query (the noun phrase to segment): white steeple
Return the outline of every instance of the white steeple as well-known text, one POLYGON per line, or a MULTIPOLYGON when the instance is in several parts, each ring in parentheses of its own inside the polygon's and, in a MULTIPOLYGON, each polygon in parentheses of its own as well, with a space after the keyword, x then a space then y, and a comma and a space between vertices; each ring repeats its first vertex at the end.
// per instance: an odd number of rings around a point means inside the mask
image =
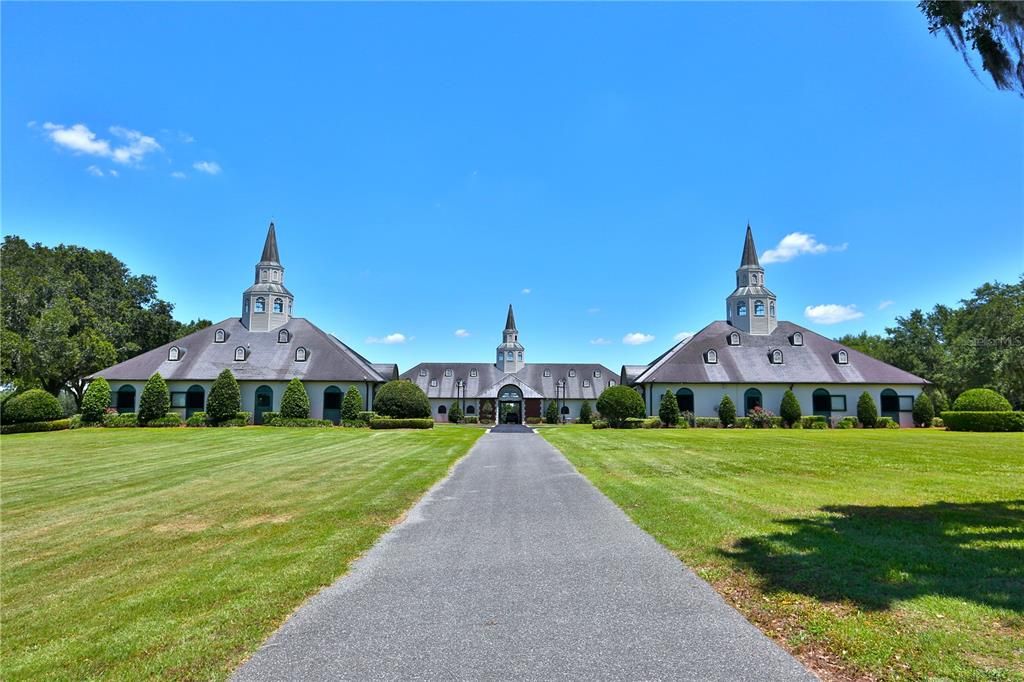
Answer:
POLYGON ((242 324, 252 331, 270 331, 287 324, 291 317, 294 298, 290 291, 284 286, 284 269, 280 262, 276 237, 275 225, 271 221, 260 261, 256 264, 254 282, 243 294, 242 324))

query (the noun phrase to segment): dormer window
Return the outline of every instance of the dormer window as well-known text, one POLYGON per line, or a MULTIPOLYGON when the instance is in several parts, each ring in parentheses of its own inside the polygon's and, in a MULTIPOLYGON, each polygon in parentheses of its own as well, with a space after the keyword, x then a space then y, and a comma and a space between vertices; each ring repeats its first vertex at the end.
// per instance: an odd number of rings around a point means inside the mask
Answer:
POLYGON ((438 381, 436 378, 432 378, 429 383, 430 387, 437 387, 438 385, 438 381))
POLYGON ((745 301, 741 301, 737 303, 736 312, 737 310, 737 316, 742 317, 747 316, 747 305, 745 301))
POLYGON ((234 354, 234 361, 246 361, 246 351, 245 347, 240 346, 236 348, 234 354))
POLYGON ((591 384, 590 380, 585 378, 582 382, 582 387, 585 388, 589 388, 591 384))
POLYGON ((705 354, 705 360, 707 364, 717 364, 718 358, 717 351, 713 349, 708 349, 705 354))
POLYGON ((427 369, 422 367, 419 371, 419 376, 423 377, 427 376, 427 369))
POLYGON ((757 300, 754 304, 754 315, 760 317, 765 316, 765 306, 763 301, 757 300))
POLYGON ((846 350, 840 350, 836 355, 836 360, 837 364, 848 364, 848 354, 846 350))
POLYGON ((740 346, 740 335, 736 332, 731 332, 728 337, 728 345, 735 346, 740 346))
POLYGON ((444 376, 447 377, 452 377, 453 375, 453 370, 449 368, 446 368, 444 372, 444 376))
POLYGON ((609 380, 608 385, 610 387, 615 386, 616 384, 615 380, 609 380))
POLYGON ((265 311, 266 302, 265 298, 261 297, 257 297, 255 301, 254 312, 259 313, 264 313, 265 311))
POLYGON ((551 377, 551 370, 549 369, 544 369, 543 374, 544 377, 551 377))
POLYGON ((214 343, 224 343, 226 340, 226 334, 225 330, 221 329, 216 329, 215 334, 214 343))
POLYGON ((563 387, 565 384, 565 379, 559 379, 557 383, 559 387, 563 387))
POLYGON ((793 346, 803 346, 803 336, 801 332, 795 332, 791 338, 791 342, 793 346))
POLYGON ((288 343, 290 340, 290 332, 286 329, 280 329, 278 336, 278 343, 288 343))
POLYGON ((474 378, 478 376, 478 370, 475 368, 471 368, 470 370, 469 377, 474 378))
POLYGON ((776 350, 771 351, 771 360, 772 364, 783 364, 783 354, 781 350, 776 350))
POLYGON ((171 346, 168 351, 168 361, 178 361, 180 358, 180 349, 175 346, 171 346))
POLYGON ((295 354, 295 361, 300 362, 305 362, 308 357, 308 352, 306 348, 300 346, 296 349, 295 354))
POLYGON ((273 313, 283 313, 283 298, 275 298, 273 304, 273 313))
POLYGON ((601 371, 599 370, 594 370, 593 375, 594 378, 600 378, 601 376, 601 371))
POLYGON ((570 369, 568 373, 568 375, 570 378, 574 378, 576 376, 576 372, 575 369, 570 369))

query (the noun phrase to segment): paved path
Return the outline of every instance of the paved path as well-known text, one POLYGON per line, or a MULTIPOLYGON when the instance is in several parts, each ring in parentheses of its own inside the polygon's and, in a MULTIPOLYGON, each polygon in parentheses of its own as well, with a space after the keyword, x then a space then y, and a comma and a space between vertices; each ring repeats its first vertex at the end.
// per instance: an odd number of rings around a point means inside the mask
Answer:
POLYGON ((408 514, 407 520, 387 534, 346 576, 301 607, 235 675, 235 680, 332 679, 565 679, 806 680, 814 678, 792 658, 749 623, 585 480, 556 449, 534 433, 490 433, 481 438, 468 456, 408 514))

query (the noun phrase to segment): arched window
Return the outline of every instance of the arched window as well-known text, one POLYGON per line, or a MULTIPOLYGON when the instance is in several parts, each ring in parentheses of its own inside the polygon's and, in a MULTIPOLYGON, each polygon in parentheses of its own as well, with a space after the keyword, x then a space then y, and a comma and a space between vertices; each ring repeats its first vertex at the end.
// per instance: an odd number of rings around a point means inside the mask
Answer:
POLYGON ((427 376, 428 373, 426 368, 421 368, 419 371, 419 376, 423 377, 427 376))
POLYGON ((748 414, 757 407, 763 407, 761 392, 755 388, 749 388, 744 395, 744 400, 745 410, 744 414, 748 414))
POLYGON ((246 299, 243 302, 243 314, 248 314, 249 310, 249 301, 250 300, 246 299))
POLYGON ((772 350, 771 357, 771 362, 774 364, 783 364, 783 354, 781 350, 772 350))
POLYGON ((273 304, 273 313, 283 313, 283 299, 279 298, 275 298, 273 304))
POLYGON ((839 364, 848 364, 848 353, 844 350, 840 350, 836 355, 836 362, 839 364))
POLYGON ((803 336, 801 332, 795 332, 792 337, 792 345, 797 346, 803 346, 803 336))
POLYGON ((512 361, 514 360, 514 355, 513 351, 508 351, 507 354, 507 360, 512 361))
POLYGON ((546 368, 546 369, 543 370, 543 376, 546 377, 551 377, 551 370, 546 368))
POLYGON ((261 313, 265 312, 265 306, 266 302, 264 297, 257 297, 255 301, 254 312, 261 313))
POLYGON ((306 349, 300 346, 296 349, 295 354, 295 360, 298 362, 306 362, 308 353, 306 349))
POLYGON ((676 393, 677 404, 681 412, 695 412, 694 405, 694 395, 692 390, 684 387, 677 390, 676 393))
POLYGON ((214 338, 215 343, 224 343, 226 339, 226 334, 225 330, 221 329, 217 329, 215 333, 215 340, 214 338))
POLYGON ((589 388, 590 386, 590 380, 588 379, 584 379, 582 383, 582 387, 585 388, 589 388))
POLYGON ((323 418, 331 421, 337 425, 341 420, 341 409, 343 398, 343 394, 340 388, 332 385, 325 388, 323 394, 323 418))
POLYGON ((131 413, 135 412, 135 401, 136 391, 134 387, 126 384, 121 386, 116 393, 115 400, 115 407, 119 413, 131 413))
POLYGON ((754 304, 754 316, 765 316, 765 309, 764 302, 760 300, 756 300, 754 304))
POLYGON ((615 384, 617 383, 613 380, 609 380, 608 385, 609 387, 617 385, 615 384))
POLYGON ((562 405, 560 412, 562 415, 566 415, 570 414, 570 408, 567 406, 562 405))
POLYGON ((447 413, 447 409, 445 405, 440 405, 438 408, 438 414, 442 415, 447 413))
POLYGON ((438 385, 438 379, 434 378, 431 378, 429 384, 430 387, 437 387, 438 385))
POLYGON ((571 379, 572 378, 576 377, 576 370, 574 369, 570 369, 568 373, 568 375, 571 379))
POLYGON ((718 359, 717 355, 717 351, 713 349, 708 349, 710 350, 706 351, 705 358, 707 364, 716 364, 718 359))
POLYGON ((475 414, 476 410, 475 406, 469 404, 466 408, 466 413, 467 415, 471 415, 475 414))
POLYGON ((770 316, 775 318, 776 314, 776 309, 775 302, 770 302, 770 316))
POLYGON ((234 361, 244 361, 246 358, 246 351, 245 347, 240 346, 236 348, 234 354, 234 361))
POLYGON ((173 346, 168 349, 168 361, 178 361, 180 358, 180 351, 178 347, 173 346))
POLYGON ((262 268, 261 273, 261 281, 266 282, 268 279, 268 270, 262 268))
POLYGON ((452 377, 453 375, 453 370, 449 368, 444 370, 444 376, 446 377, 452 377))
POLYGON ((744 317, 742 316, 747 316, 747 305, 745 301, 741 301, 737 303, 736 312, 737 310, 737 316, 744 317))
POLYGON ((736 346, 740 346, 740 335, 736 332, 731 332, 728 338, 729 345, 736 346))
POLYGON ((518 361, 522 362, 523 360, 523 353, 524 352, 520 351, 518 353, 518 361))
POLYGON ((478 370, 475 368, 471 368, 470 371, 469 376, 473 378, 477 377, 478 375, 478 370))
POLYGON ((601 376, 601 371, 599 370, 594 370, 593 374, 594 378, 600 378, 601 376))
POLYGON ((278 336, 278 343, 288 343, 290 340, 290 332, 286 329, 280 329, 278 336))
POLYGON ((191 386, 187 389, 185 399, 186 417, 190 416, 196 412, 204 410, 205 406, 205 389, 201 386, 197 384, 191 386))
POLYGON ((831 416, 831 397, 828 390, 822 388, 814 389, 812 396, 812 408, 813 414, 827 417, 831 416))

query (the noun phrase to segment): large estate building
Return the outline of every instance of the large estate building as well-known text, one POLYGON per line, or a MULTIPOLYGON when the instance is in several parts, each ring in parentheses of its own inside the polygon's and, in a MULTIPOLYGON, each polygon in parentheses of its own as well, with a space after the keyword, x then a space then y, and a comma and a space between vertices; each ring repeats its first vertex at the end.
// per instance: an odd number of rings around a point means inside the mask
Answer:
POLYGON ((618 381, 618 375, 603 365, 583 363, 526 363, 524 345, 520 342, 513 309, 510 304, 501 343, 496 348, 495 363, 421 363, 403 374, 402 378, 415 382, 429 397, 435 420, 446 421, 449 408, 455 402, 466 415, 478 415, 486 403, 491 413, 498 416, 501 423, 520 423, 529 417, 540 417, 553 400, 557 405, 559 413, 564 420, 576 420, 583 401, 590 401, 591 407, 604 389, 618 381))
POLYGON ((712 322, 691 337, 685 338, 646 366, 622 366, 620 381, 637 389, 644 398, 649 416, 657 414, 660 398, 667 389, 676 395, 681 410, 689 411, 698 416, 715 416, 723 395, 730 395, 740 414, 747 414, 757 406, 777 413, 785 390, 791 389, 800 402, 803 414, 823 415, 834 421, 848 415, 856 415, 856 404, 861 392, 868 391, 877 403, 881 415, 891 417, 903 426, 912 426, 912 403, 928 381, 868 356, 796 324, 778 320, 776 295, 766 287, 764 269, 759 263, 752 232, 748 224, 734 291, 726 298, 726 320, 712 322))
POLYGON ((207 394, 218 374, 229 368, 240 384, 242 409, 253 413, 255 423, 261 423, 264 412, 277 410, 287 382, 296 377, 302 380, 310 397, 311 417, 340 421, 342 398, 350 385, 356 385, 369 411, 377 386, 398 377, 397 365, 371 363, 335 337, 303 318, 293 317, 294 296, 284 285, 285 269, 280 262, 275 227, 271 222, 260 261, 256 264, 254 282, 242 294, 241 317, 232 317, 96 373, 110 382, 115 406, 119 411, 135 411, 144 383, 158 371, 167 382, 171 393, 172 409, 186 417, 205 408, 207 394))

